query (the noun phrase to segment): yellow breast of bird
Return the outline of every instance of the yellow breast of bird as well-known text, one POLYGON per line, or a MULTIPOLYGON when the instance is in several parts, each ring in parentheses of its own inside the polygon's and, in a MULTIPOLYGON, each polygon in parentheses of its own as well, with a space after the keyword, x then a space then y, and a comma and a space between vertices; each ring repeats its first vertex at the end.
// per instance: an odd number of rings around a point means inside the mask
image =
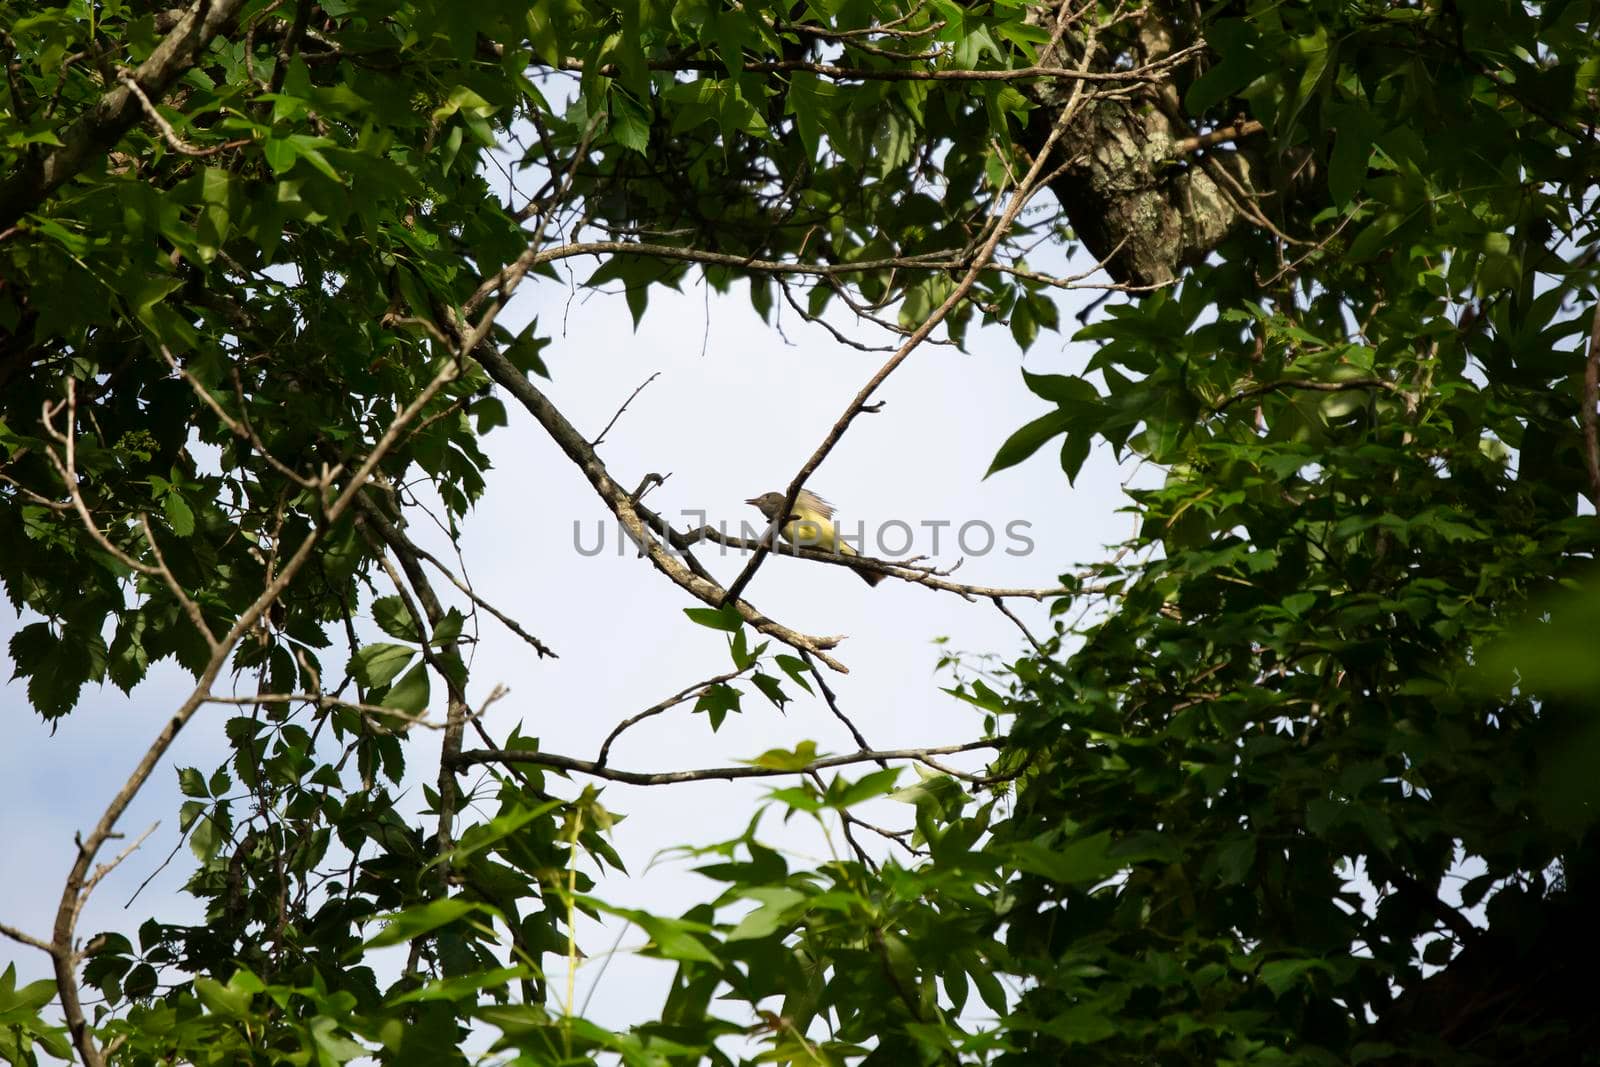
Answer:
POLYGON ((789 542, 826 551, 836 551, 845 555, 855 554, 851 546, 838 542, 836 528, 832 522, 818 517, 801 514, 800 518, 791 521, 782 529, 783 537, 789 542))

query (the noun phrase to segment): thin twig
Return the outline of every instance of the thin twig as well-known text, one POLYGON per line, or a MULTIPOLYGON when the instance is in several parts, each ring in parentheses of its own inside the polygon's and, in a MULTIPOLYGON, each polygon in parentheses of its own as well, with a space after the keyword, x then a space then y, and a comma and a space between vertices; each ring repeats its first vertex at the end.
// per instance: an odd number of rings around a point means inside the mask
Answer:
POLYGON ((101 881, 138 849, 160 825, 159 821, 153 823, 109 862, 98 866, 93 874, 85 884, 82 893, 84 902, 101 881))
POLYGON ((608 422, 597 437, 589 443, 591 448, 598 448, 610 430, 636 397, 662 373, 658 371, 653 373, 631 393, 608 422))
POLYGON ((1294 380, 1285 379, 1257 384, 1231 395, 1213 408, 1213 414, 1221 413, 1234 404, 1252 397, 1279 390, 1294 390, 1333 393, 1366 389, 1379 389, 1390 392, 1399 392, 1398 388, 1393 382, 1378 378, 1364 378, 1339 381, 1294 380))
POLYGON ((1188 155, 1201 150, 1242 139, 1262 132, 1265 128, 1262 123, 1256 120, 1247 120, 1242 122, 1223 126, 1209 132, 1184 138, 1173 143, 1172 150, 1173 155, 1178 156, 1188 155))
MULTIPOLYGON (((1205 41, 1198 41, 1188 47, 1136 68, 1118 71, 1090 71, 1086 65, 1073 69, 1038 65, 1007 69, 929 68, 865 68, 802 60, 745 61, 740 68, 743 73, 807 73, 838 81, 1006 82, 1050 80, 1075 82, 1078 88, 1087 83, 1144 83, 1153 81, 1164 71, 1206 48, 1205 41)), ((722 59, 684 59, 651 60, 644 65, 650 70, 676 72, 699 71, 725 73, 727 69, 722 59)), ((563 59, 559 69, 575 72, 590 70, 607 77, 618 76, 621 69, 611 63, 589 69, 581 59, 563 59)))
MULTIPOLYGON (((854 836, 852 825, 855 820, 849 811, 841 807, 838 811, 842 833, 860 863, 870 871, 876 872, 879 868, 870 855, 854 836)), ((828 786, 818 771, 811 771, 806 774, 817 787, 819 795, 826 795, 828 786)), ((817 818, 821 824, 821 813, 817 812, 817 818)), ((824 834, 826 835, 826 827, 823 823, 824 834)))
POLYGON ((164 582, 182 607, 192 624, 205 639, 213 651, 217 646, 217 640, 197 603, 185 591, 167 564, 149 522, 148 516, 141 513, 139 519, 140 525, 155 561, 158 571, 164 582))
POLYGON ((37 949, 48 954, 55 955, 54 945, 34 937, 16 928, 4 923, 0 923, 0 934, 17 942, 37 949))
MULTIPOLYGON (((104 157, 104 146, 113 145, 138 121, 142 106, 126 86, 120 84, 89 106, 66 128, 58 131, 58 147, 17 167, 0 182, 0 230, 7 229, 36 208, 85 167, 104 157)), ((132 75, 145 96, 158 99, 208 52, 213 41, 231 24, 247 0, 196 0, 184 10, 172 29, 155 46, 132 75)), ((71 1017, 82 1008, 75 1001, 67 1016, 80 1056, 94 1058, 86 1067, 99 1067, 98 1049, 85 1053, 82 1022, 71 1017)))
POLYGON ((1017 627, 1032 646, 1038 656, 1042 659, 1048 658, 1046 650, 1020 618, 1009 609, 1001 597, 992 597, 991 599, 997 609, 1017 627))
POLYGON ((425 714, 411 713, 401 709, 342 699, 318 692, 295 692, 279 693, 260 692, 241 696, 212 696, 205 698, 205 703, 246 707, 261 705, 301 703, 318 708, 335 708, 355 711, 365 715, 397 719, 405 724, 404 730, 416 726, 432 729, 443 729, 446 724, 431 720, 425 714))
POLYGON ((1597 410, 1600 406, 1600 301, 1597 302, 1593 316, 1583 383, 1581 418, 1585 448, 1585 458, 1589 476, 1591 504, 1600 512, 1600 433, 1597 429, 1597 410))
POLYGON ((132 76, 125 73, 117 79, 130 91, 143 107, 148 116, 156 126, 163 139, 174 151, 189 157, 204 158, 252 143, 252 138, 235 139, 221 144, 203 148, 192 145, 181 138, 132 76))
MULTIPOLYGON (((559 658, 558 654, 524 628, 513 618, 502 612, 476 592, 469 584, 457 578, 440 560, 411 541, 411 548, 418 557, 432 564, 449 581, 478 607, 486 611, 533 649, 542 658, 559 658)), ((400 536, 405 536, 402 530, 400 536)))
POLYGON ((666 699, 618 723, 604 740, 594 763, 595 767, 605 767, 610 749, 615 740, 625 731, 640 722, 663 713, 691 698, 698 696, 714 686, 724 684, 743 675, 757 665, 753 662, 744 668, 723 674, 694 684, 666 699))
MULTIPOLYGON (((821 690, 825 703, 833 715, 847 728, 860 750, 866 751, 872 748, 862 733, 848 716, 838 707, 836 695, 828 685, 825 679, 807 654, 802 653, 801 657, 805 662, 813 678, 821 690)), ((886 760, 878 760, 880 766, 888 767, 886 760)))
MULTIPOLYGON (((160 348, 163 357, 174 372, 184 379, 198 398, 209 407, 212 411, 236 437, 248 441, 261 456, 279 473, 304 488, 310 488, 315 485, 315 479, 299 473, 276 459, 257 435, 246 414, 237 419, 230 415, 201 383, 187 369, 182 366, 167 346, 163 344, 160 348)), ((242 410, 245 406, 243 387, 235 370, 234 375, 235 392, 242 410)))

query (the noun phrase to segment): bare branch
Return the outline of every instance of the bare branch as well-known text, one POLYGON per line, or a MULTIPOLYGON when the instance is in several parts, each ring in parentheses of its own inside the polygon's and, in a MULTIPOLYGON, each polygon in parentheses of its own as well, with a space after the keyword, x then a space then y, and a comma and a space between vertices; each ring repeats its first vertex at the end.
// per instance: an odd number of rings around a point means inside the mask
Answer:
MULTIPOLYGON (((914 564, 909 561, 888 561, 860 555, 847 556, 811 546, 783 543, 774 550, 780 554, 881 574, 909 583, 956 594, 970 601, 986 598, 1022 598, 1038 600, 1081 593, 1086 589, 1057 586, 1037 588, 992 587, 954 582, 943 576, 950 571, 940 571, 914 564)), ((701 541, 707 541, 727 547, 753 552, 762 547, 764 541, 732 536, 709 524, 684 533, 671 530, 656 514, 640 507, 654 529, 665 530, 670 543, 681 550, 701 541)))
POLYGON ((630 255, 729 267, 751 272, 779 275, 846 276, 887 269, 906 268, 938 270, 961 266, 958 250, 826 265, 770 260, 674 245, 610 240, 606 241, 575 241, 543 249, 535 242, 517 259, 481 283, 463 306, 469 314, 489 294, 506 287, 511 287, 534 268, 544 264, 587 255, 630 255))
POLYGON ((539 639, 529 633, 513 618, 502 612, 481 596, 468 584, 455 576, 451 570, 431 553, 416 544, 398 527, 393 527, 397 539, 405 544, 407 550, 419 558, 433 565, 449 581, 478 607, 486 611, 532 648, 542 658, 559 658, 557 654, 539 639))
POLYGON ((159 576, 159 569, 136 559, 114 544, 100 529, 81 493, 76 472, 76 380, 69 377, 66 382, 66 399, 42 405, 41 423, 47 435, 63 446, 63 456, 57 456, 54 450, 46 447, 46 455, 65 483, 71 502, 85 529, 101 548, 131 570, 152 577, 159 576), (56 429, 54 418, 64 410, 67 414, 67 425, 64 431, 56 429))
POLYGON ((319 708, 337 708, 355 711, 367 716, 399 720, 405 725, 399 733, 415 725, 429 729, 443 729, 445 724, 428 719, 425 714, 415 714, 399 709, 343 699, 317 692, 300 692, 278 693, 259 692, 240 696, 207 696, 204 703, 245 707, 253 707, 258 705, 302 703, 319 708))
POLYGON ((992 597, 992 601, 998 610, 1018 628, 1042 660, 1048 660, 1046 650, 1020 618, 1007 607, 1003 599, 999 597, 992 597))
POLYGON ((205 620, 199 605, 188 595, 167 564, 158 544, 147 515, 141 513, 139 522, 156 562, 157 569, 164 582, 183 608, 191 623, 206 640, 212 649, 216 649, 217 641, 215 635, 205 620))
POLYGON ((100 882, 140 847, 160 825, 159 821, 152 824, 137 838, 126 847, 110 862, 97 866, 93 874, 85 884, 80 899, 86 902, 88 897, 100 882))
POLYGON ((192 145, 181 138, 132 76, 125 73, 117 79, 135 96, 159 131, 163 139, 174 151, 189 157, 204 158, 253 143, 251 138, 242 138, 203 148, 192 145))
POLYGON ((986 749, 999 749, 1003 743, 997 740, 980 740, 952 746, 859 752, 820 758, 800 767, 783 769, 750 765, 663 772, 640 772, 616 770, 593 762, 541 751, 517 750, 470 750, 461 753, 454 763, 458 771, 476 764, 501 763, 507 764, 528 763, 634 785, 662 785, 696 781, 775 777, 809 773, 828 768, 888 760, 913 760, 926 763, 944 772, 970 780, 977 777, 940 767, 931 761, 933 757, 986 749))
POLYGON ((1262 132, 1265 128, 1258 120, 1249 120, 1220 127, 1207 133, 1190 136, 1174 142, 1171 150, 1175 156, 1187 155, 1221 144, 1233 142, 1262 132))
MULTIPOLYGON (((312 488, 317 483, 315 479, 297 472, 274 457, 256 433, 247 416, 243 415, 237 419, 230 415, 201 383, 180 363, 164 343, 159 349, 172 370, 186 381, 199 399, 209 407, 212 411, 235 436, 249 442, 258 454, 262 456, 273 469, 302 488, 312 488)), ((244 406, 243 387, 235 370, 234 378, 235 392, 242 410, 244 406)))
POLYGON ((658 371, 653 373, 631 393, 608 422, 597 437, 590 444, 590 448, 597 448, 603 441, 606 435, 636 397, 662 373, 658 371))
POLYGON ((51 955, 55 955, 55 947, 49 943, 34 937, 16 928, 4 923, 0 923, 0 934, 17 942, 34 948, 51 955))
POLYGON ((1585 457, 1590 483, 1590 502, 1600 512, 1600 433, 1597 429, 1597 410, 1600 406, 1600 302, 1597 302, 1593 317, 1583 382, 1581 421, 1585 446, 1585 457))
POLYGON ((69 501, 57 501, 40 495, 10 476, 0 471, 0 482, 10 485, 25 497, 34 503, 55 511, 68 511, 73 510, 73 504, 69 501))
MULTIPOLYGON (((861 750, 865 751, 871 748, 863 734, 848 716, 838 707, 836 695, 808 656, 802 652, 802 656, 821 692, 824 700, 831 713, 845 726, 861 750)), ((880 765, 887 766, 886 760, 879 760, 880 765)))
POLYGON ((605 738, 594 763, 595 767, 605 767, 610 749, 615 740, 625 731, 640 722, 660 714, 717 685, 724 684, 746 673, 756 665, 753 661, 749 666, 739 670, 719 675, 688 687, 651 707, 620 722, 605 738))
POLYGON ((1253 397, 1280 390, 1294 390, 1333 393, 1366 389, 1378 389, 1390 392, 1399 392, 1398 386, 1391 382, 1377 377, 1336 381, 1299 380, 1286 379, 1257 384, 1231 395, 1213 408, 1213 414, 1221 413, 1234 404, 1253 397))
MULTIPOLYGON (((1202 40, 1138 68, 1118 71, 1091 71, 1085 66, 1075 69, 1037 65, 1011 69, 917 68, 865 68, 802 60, 747 61, 741 65, 743 73, 809 73, 836 81, 1008 82, 1049 80, 1074 82, 1081 86, 1086 83, 1141 83, 1153 81, 1163 71, 1182 62, 1206 47, 1202 40)), ((682 58, 650 61, 645 66, 656 71, 700 71, 725 73, 727 68, 721 59, 682 58)), ((559 69, 577 72, 588 70, 582 60, 564 59, 559 69)), ((616 77, 620 72, 615 65, 607 64, 596 69, 601 76, 616 77)))
MULTIPOLYGON (((492 378, 508 390, 549 434, 586 477, 630 537, 661 573, 702 602, 716 607, 726 600, 724 589, 688 555, 681 561, 658 539, 642 515, 643 508, 613 480, 608 470, 589 443, 537 387, 502 354, 486 344, 472 353, 492 378)), ((843 638, 803 635, 767 617, 743 600, 736 602, 739 613, 754 629, 794 648, 809 652, 833 669, 845 674, 846 668, 828 654, 843 638)))
MULTIPOLYGON (((377 557, 390 578, 395 590, 420 631, 426 621, 427 631, 419 633, 421 653, 429 668, 446 680, 448 695, 438 782, 436 843, 439 857, 448 857, 454 847, 453 824, 461 798, 458 784, 449 763, 462 748, 466 718, 470 712, 462 677, 445 659, 459 659, 456 639, 443 642, 437 649, 430 633, 442 624, 446 614, 430 584, 421 562, 397 527, 362 495, 356 497, 363 532, 377 548, 379 539, 393 551, 406 575, 403 580, 380 547, 377 557), (422 604, 420 613, 412 595, 422 604)), ((449 890, 450 863, 440 863, 438 885, 442 896, 449 890)))

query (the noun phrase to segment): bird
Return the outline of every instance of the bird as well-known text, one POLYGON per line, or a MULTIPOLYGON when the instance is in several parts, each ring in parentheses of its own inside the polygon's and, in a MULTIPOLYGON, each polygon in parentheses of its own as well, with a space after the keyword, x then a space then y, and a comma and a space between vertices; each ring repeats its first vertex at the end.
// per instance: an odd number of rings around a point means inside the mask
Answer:
MULTIPOLYGON (((855 549, 840 538, 837 527, 832 520, 834 509, 826 500, 807 489, 801 489, 786 523, 782 525, 780 532, 785 541, 845 556, 860 555, 855 549)), ((770 492, 744 501, 759 510, 771 522, 776 523, 787 495, 779 492, 770 492)), ((856 573, 870 586, 876 586, 885 575, 879 572, 855 569, 856 573)))

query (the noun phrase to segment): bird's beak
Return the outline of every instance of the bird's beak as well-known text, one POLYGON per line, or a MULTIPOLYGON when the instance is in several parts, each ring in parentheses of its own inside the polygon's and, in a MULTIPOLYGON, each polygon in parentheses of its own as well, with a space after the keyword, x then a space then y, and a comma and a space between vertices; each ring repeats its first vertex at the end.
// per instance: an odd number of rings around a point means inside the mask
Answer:
POLYGON ((745 503, 750 505, 759 507, 759 498, 749 498, 744 501, 745 503))

